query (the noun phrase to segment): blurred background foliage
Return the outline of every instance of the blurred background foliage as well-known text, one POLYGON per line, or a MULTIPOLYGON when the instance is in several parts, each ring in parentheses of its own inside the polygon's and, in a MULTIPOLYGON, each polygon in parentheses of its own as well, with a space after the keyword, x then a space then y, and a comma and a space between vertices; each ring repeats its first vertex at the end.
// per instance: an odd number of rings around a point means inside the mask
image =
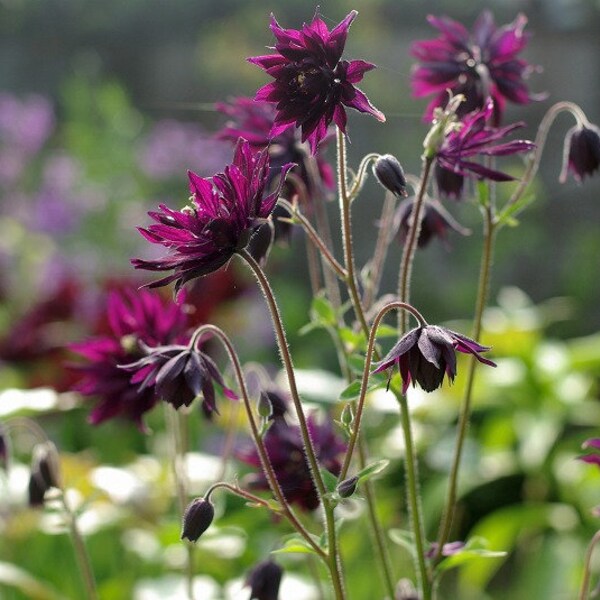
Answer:
MULTIPOLYGON (((213 103, 238 95, 251 95, 264 81, 263 73, 243 60, 272 43, 267 16, 273 10, 282 25, 294 27, 311 18, 315 7, 299 0, 282 3, 194 0, 163 1, 1 0, 0 13, 0 390, 0 419, 33 416, 60 448, 65 481, 80 516, 103 599, 176 598, 184 559, 161 410, 150 414, 151 436, 114 421, 94 428, 85 421, 90 407, 71 394, 64 345, 95 331, 108 282, 135 281, 128 257, 149 252, 133 228, 147 222, 146 211, 165 200, 176 206, 187 202, 186 168, 208 176, 230 162, 230 147, 211 138, 224 121, 213 103)), ((467 599, 570 599, 579 582, 585 546, 598 525, 590 510, 600 502, 600 472, 574 460, 584 439, 596 435, 600 419, 599 203, 600 178, 558 185, 564 135, 572 124, 563 116, 552 129, 535 186, 536 200, 516 226, 499 234, 484 343, 493 344, 498 370, 480 374, 462 481, 456 540, 481 535, 493 550, 508 550, 507 558, 474 561, 444 576, 442 597, 467 599)), ((531 76, 531 88, 550 93, 547 101, 510 109, 507 120, 525 120, 522 136, 531 138, 550 103, 568 99, 580 104, 592 122, 600 123, 600 6, 593 0, 498 0, 493 2, 380 0, 351 4, 346 0, 320 3, 326 22, 335 24, 353 7, 360 13, 349 37, 346 54, 378 64, 362 86, 389 120, 384 126, 354 113, 350 118, 350 164, 371 151, 396 154, 408 172, 417 173, 425 127, 420 118, 425 104, 409 97, 410 42, 435 35, 424 19, 428 13, 445 14, 470 25, 483 7, 493 9, 497 23, 511 22, 520 10, 529 16, 527 60, 544 68, 531 76)), ((81 598, 69 540, 51 508, 42 513, 24 507, 31 436, 20 430, 13 441, 14 463, 8 476, 0 475, 0 598, 81 598)), ((197 550, 198 598, 238 598, 244 571, 276 547, 285 526, 234 498, 217 496, 217 519, 197 550)), ((415 269, 414 302, 429 319, 468 331, 477 281, 481 228, 477 207, 467 202, 447 206, 460 222, 474 231, 470 237, 451 237, 449 249, 435 243, 418 253, 415 269)), ((333 413, 343 384, 335 373, 335 355, 325 332, 297 333, 308 320, 310 302, 303 241, 298 234, 287 249, 275 249, 269 267, 289 330, 294 359, 309 381, 322 381, 309 399, 333 413)), ((429 535, 435 537, 454 437, 454 425, 462 391, 460 374, 455 385, 427 396, 410 390, 423 472, 423 491, 429 535)), ((233 267, 225 284, 216 277, 198 309, 236 336, 242 358, 266 364, 274 374, 276 361, 267 316, 250 280, 233 267)), ((396 407, 381 390, 371 396, 367 424, 373 455, 393 461, 376 485, 385 529, 405 530, 403 452, 396 407)), ((218 458, 231 427, 244 440, 246 427, 236 408, 228 407, 213 425, 192 414, 190 469, 193 494, 200 494, 222 474, 243 476, 247 468, 218 458)), ((346 523, 342 539, 349 583, 354 598, 381 598, 364 523, 364 504, 358 499, 344 507, 346 523)), ((358 263, 363 264, 371 254, 383 192, 370 180, 354 207, 358 263)), ((282 555, 289 599, 319 598, 312 579, 316 567, 305 555, 282 555)), ((385 272, 383 292, 394 291, 401 249, 393 246, 385 272)), ((412 569, 409 555, 401 545, 392 545, 396 575, 412 569)), ((329 203, 330 217, 336 223, 336 202, 329 203)))

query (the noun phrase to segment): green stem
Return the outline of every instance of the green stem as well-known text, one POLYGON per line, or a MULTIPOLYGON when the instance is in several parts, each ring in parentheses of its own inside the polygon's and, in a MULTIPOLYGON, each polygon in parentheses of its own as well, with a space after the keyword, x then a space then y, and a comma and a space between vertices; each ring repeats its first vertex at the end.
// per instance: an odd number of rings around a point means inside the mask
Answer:
MULTIPOLYGON (((438 545, 436 562, 440 559, 443 546, 449 539, 455 507, 457 492, 458 474, 470 417, 472 396, 476 369, 478 362, 473 355, 470 361, 466 384, 465 393, 460 411, 456 444, 449 479, 447 497, 438 536, 438 545)), ((484 246, 481 261, 476 306, 473 329, 473 338, 478 341, 481 335, 483 315, 488 299, 494 248, 496 227, 492 207, 488 206, 485 210, 484 227, 484 246)))
POLYGON ((234 369, 236 378, 242 397, 252 434, 261 462, 261 466, 273 493, 288 520, 297 531, 323 560, 327 562, 327 555, 314 541, 310 534, 296 516, 286 499, 271 463, 252 409, 242 368, 235 349, 226 334, 219 328, 213 325, 203 325, 196 330, 199 336, 205 333, 211 333, 220 340, 227 352, 234 369))
MULTIPOLYGON (((411 219, 412 220, 406 242, 404 246, 401 264, 399 281, 398 294, 399 300, 410 303, 410 286, 412 274, 412 268, 413 264, 422 223, 421 211, 430 174, 433 163, 433 159, 424 157, 419 187, 414 205, 412 210, 411 219)), ((407 313, 401 312, 398 316, 398 325, 402 334, 406 332, 408 317, 407 313)))
POLYGON ((587 549, 584 568, 584 574, 579 596, 579 600, 587 600, 589 597, 589 589, 591 574, 591 559, 596 545, 600 540, 600 530, 594 534, 594 535, 587 549))
POLYGON ((355 266, 352 239, 351 210, 350 206, 351 202, 347 187, 346 164, 346 145, 344 133, 337 129, 338 180, 340 211, 342 226, 342 238, 346 276, 345 280, 351 299, 355 314, 365 335, 368 336, 369 328, 363 310, 360 296, 356 285, 355 266))
POLYGON ((68 521, 70 535, 74 548, 76 558, 81 576, 82 576, 86 592, 86 596, 87 600, 97 600, 98 596, 93 571, 87 550, 82 536, 78 526, 76 516, 69 505, 66 496, 65 491, 60 489, 60 499, 63 509, 68 521))

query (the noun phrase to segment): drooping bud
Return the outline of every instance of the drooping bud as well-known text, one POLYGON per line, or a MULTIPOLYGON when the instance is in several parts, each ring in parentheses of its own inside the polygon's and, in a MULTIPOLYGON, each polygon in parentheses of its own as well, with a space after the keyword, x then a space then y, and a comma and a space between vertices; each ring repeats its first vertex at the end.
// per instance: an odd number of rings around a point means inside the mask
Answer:
POLYGON ((53 443, 49 441, 35 446, 32 459, 31 472, 28 488, 30 506, 34 507, 43 505, 46 492, 52 488, 61 488, 59 459, 56 447, 53 443))
POLYGON ((403 169, 399 161, 391 154, 380 155, 373 167, 373 172, 381 185, 385 188, 399 197, 406 197, 408 194, 406 188, 406 180, 403 169))
POLYGON ((349 498, 355 493, 359 479, 358 476, 353 476, 353 477, 346 479, 339 483, 336 490, 338 494, 341 498, 349 498))
POLYGON ((587 176, 591 176, 600 166, 600 131, 595 125, 578 125, 569 130, 565 139, 563 154, 563 164, 559 180, 562 184, 565 182, 569 171, 579 183, 587 176))
POLYGON ((251 588, 250 600, 278 600, 279 591, 283 570, 278 564, 271 560, 267 560, 257 564, 248 574, 244 585, 251 588))
POLYGON ((214 516, 214 508, 211 502, 203 498, 196 498, 187 507, 184 514, 183 519, 181 539, 187 539, 192 542, 196 542, 212 523, 214 516))
POLYGON ((273 406, 269 397, 265 392, 261 392, 257 404, 257 411, 260 417, 267 419, 271 417, 273 413, 273 406))

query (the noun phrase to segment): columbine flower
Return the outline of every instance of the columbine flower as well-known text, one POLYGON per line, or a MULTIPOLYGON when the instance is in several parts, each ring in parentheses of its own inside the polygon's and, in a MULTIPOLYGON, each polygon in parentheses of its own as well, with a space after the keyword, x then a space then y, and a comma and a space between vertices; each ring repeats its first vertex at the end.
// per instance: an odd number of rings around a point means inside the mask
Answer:
POLYGON ((460 116, 485 106, 488 95, 493 98, 495 107, 494 124, 499 125, 506 100, 520 104, 526 104, 534 100, 542 100, 546 95, 530 93, 525 82, 534 68, 517 55, 526 47, 529 36, 523 32, 528 19, 520 13, 512 24, 497 28, 491 12, 486 10, 478 18, 471 33, 461 24, 449 18, 429 16, 428 20, 431 25, 440 31, 441 35, 437 39, 414 42, 411 52, 421 62, 413 68, 411 82, 414 97, 422 97, 436 94, 426 109, 425 118, 430 121, 436 107, 444 107, 448 100, 447 89, 454 94, 465 94, 466 102, 460 109, 460 116))
POLYGON ((600 166, 600 130, 594 125, 588 123, 588 126, 580 124, 570 129, 565 139, 563 155, 563 165, 559 180, 562 184, 566 181, 568 173, 571 172, 574 178, 579 182, 583 180, 585 176, 591 176, 600 166))
MULTIPOLYGON (((450 229, 464 235, 468 235, 470 231, 462 227, 439 202, 426 199, 425 198, 421 209, 422 213, 421 227, 418 242, 418 247, 425 247, 434 236, 439 238, 446 243, 447 231, 450 229)), ((393 229, 400 244, 404 244, 406 240, 413 220, 412 215, 415 202, 415 198, 411 197, 402 202, 399 206, 394 216, 393 229)))
POLYGON ((161 272, 174 271, 169 275, 152 283, 148 287, 159 287, 174 281, 176 295, 187 281, 215 271, 227 263, 234 253, 246 247, 259 226, 269 217, 275 205, 286 173, 293 165, 288 164, 282 168, 278 184, 272 192, 266 195, 266 187, 269 177, 269 157, 266 151, 254 155, 248 142, 240 139, 235 150, 233 163, 222 172, 207 180, 189 171, 192 206, 177 211, 160 204, 160 212, 148 213, 158 223, 145 228, 139 228, 140 233, 151 243, 163 245, 170 250, 171 254, 157 260, 132 259, 135 268, 161 272))
POLYGON ((452 198, 459 201, 462 198, 464 189, 464 176, 449 170, 443 168, 436 162, 434 169, 434 179, 438 195, 443 198, 452 198))
POLYGON ((251 587, 250 596, 249 600, 278 600, 280 585, 283 573, 283 569, 278 564, 271 560, 266 560, 254 566, 247 576, 245 582, 245 587, 251 587))
POLYGON ((235 393, 226 387, 217 366, 209 356, 194 347, 177 345, 171 345, 145 349, 147 355, 135 362, 120 366, 132 374, 131 384, 139 384, 138 393, 142 394, 150 390, 159 398, 171 404, 176 408, 190 405, 197 397, 202 396, 202 409, 209 418, 213 412, 219 412, 216 408, 214 382, 218 384, 229 399, 237 399, 235 393))
POLYGON ((600 438, 592 438, 587 440, 582 444, 582 448, 586 450, 591 449, 593 453, 582 455, 576 458, 580 460, 589 464, 594 464, 600 467, 600 438))
POLYGON ((277 114, 270 134, 273 138, 289 128, 300 127, 302 143, 308 140, 312 154, 316 154, 317 147, 327 134, 327 128, 333 121, 345 134, 347 117, 345 107, 353 108, 361 112, 370 114, 380 121, 385 121, 384 115, 371 104, 365 94, 354 85, 361 81, 366 72, 376 67, 372 64, 361 60, 341 60, 349 28, 358 12, 352 11, 331 32, 317 12, 311 24, 304 24, 302 30, 282 29, 272 14, 270 27, 276 38, 275 54, 248 58, 250 62, 265 70, 275 80, 258 90, 255 100, 276 103, 277 114))
POLYGON ((182 528, 181 539, 187 539, 192 542, 196 542, 200 537, 208 528, 211 524, 214 518, 214 507, 208 499, 201 498, 197 498, 188 505, 185 511, 182 521, 182 528))
POLYGON ((149 291, 128 289, 122 292, 113 291, 109 294, 107 304, 109 333, 69 346, 72 350, 87 360, 87 364, 79 364, 75 367, 83 376, 74 388, 84 395, 98 397, 98 403, 89 416, 90 423, 97 424, 116 416, 122 416, 132 420, 142 428, 142 415, 155 405, 156 399, 153 390, 147 389, 140 391, 130 381, 131 375, 117 365, 130 363, 143 357, 142 343, 149 347, 178 341, 187 327, 187 316, 181 308, 172 302, 167 303, 157 294, 149 291))
POLYGON ((34 447, 34 451, 32 459, 31 471, 28 488, 29 501, 29 505, 34 507, 43 505, 46 492, 52 488, 61 488, 61 483, 59 457, 56 447, 52 442, 47 441, 34 447))
POLYGON ((480 362, 492 366, 496 365, 490 360, 483 357, 478 353, 491 349, 463 335, 443 327, 432 325, 423 325, 411 330, 400 339, 377 366, 374 373, 380 372, 397 364, 403 381, 402 393, 405 394, 412 380, 413 386, 417 383, 426 391, 430 392, 440 387, 445 375, 452 383, 456 374, 456 351, 474 355, 480 362))
MULTIPOLYGON (((319 504, 318 495, 313 483, 308 463, 304 453, 301 433, 298 426, 286 423, 284 416, 274 412, 272 416, 272 423, 264 436, 264 441, 269 458, 286 500, 306 510, 315 510, 319 504)), ((330 419, 319 422, 313 415, 309 415, 307 422, 309 431, 314 444, 317 458, 321 466, 335 475, 339 473, 341 466, 340 458, 346 447, 344 443, 336 434, 330 419)), ((237 454, 241 461, 256 467, 260 467, 260 460, 257 451, 252 447, 237 454)), ((256 489, 270 489, 265 476, 261 470, 250 477, 249 485, 256 489)))
POLYGON ((493 114, 493 103, 490 99, 483 109, 469 114, 460 123, 456 123, 447 131, 442 143, 435 154, 438 166, 460 176, 472 176, 478 179, 490 179, 496 181, 510 181, 516 179, 510 175, 483 165, 471 159, 480 156, 503 156, 530 151, 535 148, 535 144, 527 140, 516 140, 499 143, 506 136, 524 124, 518 123, 499 128, 487 126, 493 114))

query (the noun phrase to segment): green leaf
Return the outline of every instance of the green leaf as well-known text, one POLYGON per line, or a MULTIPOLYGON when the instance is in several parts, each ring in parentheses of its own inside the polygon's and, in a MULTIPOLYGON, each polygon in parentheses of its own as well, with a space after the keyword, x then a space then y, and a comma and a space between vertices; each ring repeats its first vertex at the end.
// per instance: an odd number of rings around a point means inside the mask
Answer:
POLYGON ((360 381, 355 381, 350 384, 341 392, 340 397, 341 400, 351 400, 358 397, 360 395, 361 383, 360 381))
POLYGON ((360 482, 366 481, 371 478, 380 473, 388 467, 390 461, 386 459, 382 459, 371 464, 364 468, 356 474, 360 482))
POLYGON ((317 554, 315 550, 303 539, 298 537, 294 537, 287 540, 282 548, 275 550, 270 553, 275 554, 285 554, 289 553, 310 554, 317 554))
POLYGON ((518 222, 515 217, 535 200, 535 196, 533 194, 529 194, 522 197, 516 202, 505 207, 500 213, 498 217, 498 222, 500 225, 517 226, 518 222))
POLYGON ((322 478, 326 488, 329 493, 334 493, 336 489, 338 481, 337 482, 337 477, 327 470, 328 469, 321 468, 320 471, 322 478))
POLYGON ((477 182, 478 201, 481 207, 486 208, 489 206, 490 197, 490 193, 489 184, 485 180, 481 180, 477 182))
POLYGON ((311 311, 311 317, 313 321, 319 322, 326 326, 335 326, 337 322, 335 311, 330 302, 324 296, 317 296, 312 300, 311 311))
POLYGON ((459 567, 465 564, 479 559, 502 558, 506 556, 508 552, 502 551, 493 551, 488 549, 489 544, 484 538, 477 536, 467 542, 464 548, 452 555, 446 558, 436 567, 436 571, 443 572, 459 567))

